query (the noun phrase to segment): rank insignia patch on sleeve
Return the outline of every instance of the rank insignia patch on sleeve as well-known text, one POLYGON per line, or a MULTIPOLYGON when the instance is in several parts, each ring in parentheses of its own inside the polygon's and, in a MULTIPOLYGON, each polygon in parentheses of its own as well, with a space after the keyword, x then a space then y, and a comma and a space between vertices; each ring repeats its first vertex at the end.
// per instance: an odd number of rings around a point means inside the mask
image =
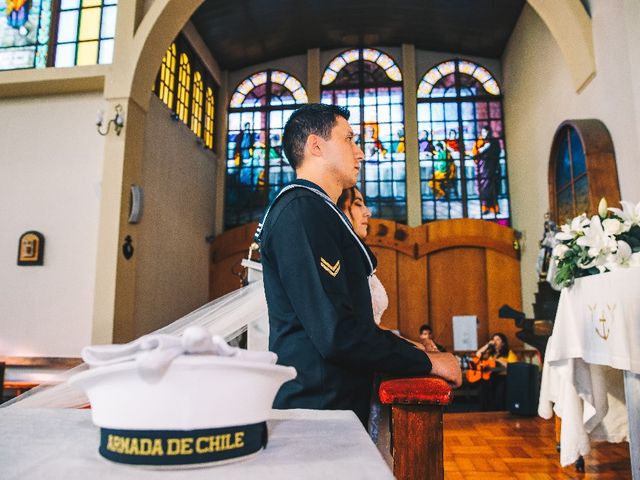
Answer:
POLYGON ((336 277, 340 270, 340 260, 336 261, 335 265, 331 265, 328 261, 321 257, 320 260, 320 266, 326 271, 333 277, 336 277))

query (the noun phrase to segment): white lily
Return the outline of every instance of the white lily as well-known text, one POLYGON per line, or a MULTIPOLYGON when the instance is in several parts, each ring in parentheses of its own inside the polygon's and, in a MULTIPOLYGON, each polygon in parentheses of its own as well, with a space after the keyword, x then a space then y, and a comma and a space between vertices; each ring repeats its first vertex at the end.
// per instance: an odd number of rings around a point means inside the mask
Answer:
POLYGON ((640 202, 636 205, 630 202, 622 200, 620 203, 623 209, 613 208, 607 209, 612 212, 621 219, 622 219, 626 228, 625 231, 627 231, 634 225, 640 224, 640 202))
POLYGON ((617 249, 616 253, 611 255, 611 266, 629 267, 630 265, 632 254, 632 250, 628 243, 624 241, 619 240, 617 243, 617 249))
POLYGON ((572 219, 571 224, 565 224, 561 226, 561 231, 556 234, 556 239, 562 241, 569 241, 574 239, 580 234, 584 233, 585 227, 589 225, 589 220, 585 213, 572 219))
POLYGON ((585 229, 584 235, 575 240, 577 244, 585 248, 591 261, 579 263, 579 266, 586 269, 595 266, 604 266, 607 260, 607 256, 611 253, 617 252, 617 244, 615 238, 604 231, 599 215, 594 215, 589 222, 589 228, 585 229))
POLYGON ((608 206, 605 197, 602 197, 599 203, 598 209, 598 213, 599 215, 602 219, 607 218, 608 214, 608 206))
POLYGON ((616 219, 607 218, 602 221, 602 225, 605 232, 609 235, 617 235, 625 231, 623 223, 616 219))
POLYGON ((558 259, 558 260, 562 260, 564 257, 567 251, 569 251, 569 247, 563 243, 559 243, 553 248, 552 252, 552 256, 558 259))

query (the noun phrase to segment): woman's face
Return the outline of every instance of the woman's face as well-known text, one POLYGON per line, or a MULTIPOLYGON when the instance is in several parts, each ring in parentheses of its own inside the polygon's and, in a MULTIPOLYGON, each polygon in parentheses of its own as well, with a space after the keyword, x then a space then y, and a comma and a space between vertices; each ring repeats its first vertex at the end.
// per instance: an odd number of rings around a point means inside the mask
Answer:
POLYGON ((496 351, 500 352, 503 346, 503 342, 500 336, 496 335, 493 338, 494 348, 495 346, 496 351))
POLYGON ((346 205, 345 213, 351 222, 357 235, 362 239, 363 239, 367 236, 369 220, 371 216, 371 213, 365 203, 361 192, 357 189, 355 189, 355 194, 351 204, 346 205))

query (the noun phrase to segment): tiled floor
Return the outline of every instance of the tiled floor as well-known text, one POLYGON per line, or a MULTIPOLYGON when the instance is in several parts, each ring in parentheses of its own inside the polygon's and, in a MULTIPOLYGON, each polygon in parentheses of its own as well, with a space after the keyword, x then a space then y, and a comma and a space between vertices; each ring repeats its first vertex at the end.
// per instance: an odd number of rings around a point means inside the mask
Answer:
POLYGON ((619 444, 611 444, 603 443, 593 444, 591 453, 585 457, 585 473, 577 473, 574 465, 562 469, 559 463, 559 454, 556 450, 554 422, 545 420, 539 417, 518 417, 506 412, 488 412, 484 413, 452 413, 444 415, 444 450, 445 476, 446 480, 468 479, 478 480, 485 479, 497 480, 508 479, 583 479, 587 480, 604 479, 618 480, 631 479, 628 444, 624 442, 619 444))

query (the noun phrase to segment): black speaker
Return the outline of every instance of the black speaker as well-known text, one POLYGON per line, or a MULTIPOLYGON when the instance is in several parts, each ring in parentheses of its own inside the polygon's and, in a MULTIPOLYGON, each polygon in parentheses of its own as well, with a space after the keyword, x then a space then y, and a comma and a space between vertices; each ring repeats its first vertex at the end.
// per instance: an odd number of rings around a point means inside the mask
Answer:
POLYGON ((532 416, 537 414, 539 395, 539 367, 533 364, 521 362, 507 364, 506 396, 507 410, 513 414, 527 416, 532 416))

